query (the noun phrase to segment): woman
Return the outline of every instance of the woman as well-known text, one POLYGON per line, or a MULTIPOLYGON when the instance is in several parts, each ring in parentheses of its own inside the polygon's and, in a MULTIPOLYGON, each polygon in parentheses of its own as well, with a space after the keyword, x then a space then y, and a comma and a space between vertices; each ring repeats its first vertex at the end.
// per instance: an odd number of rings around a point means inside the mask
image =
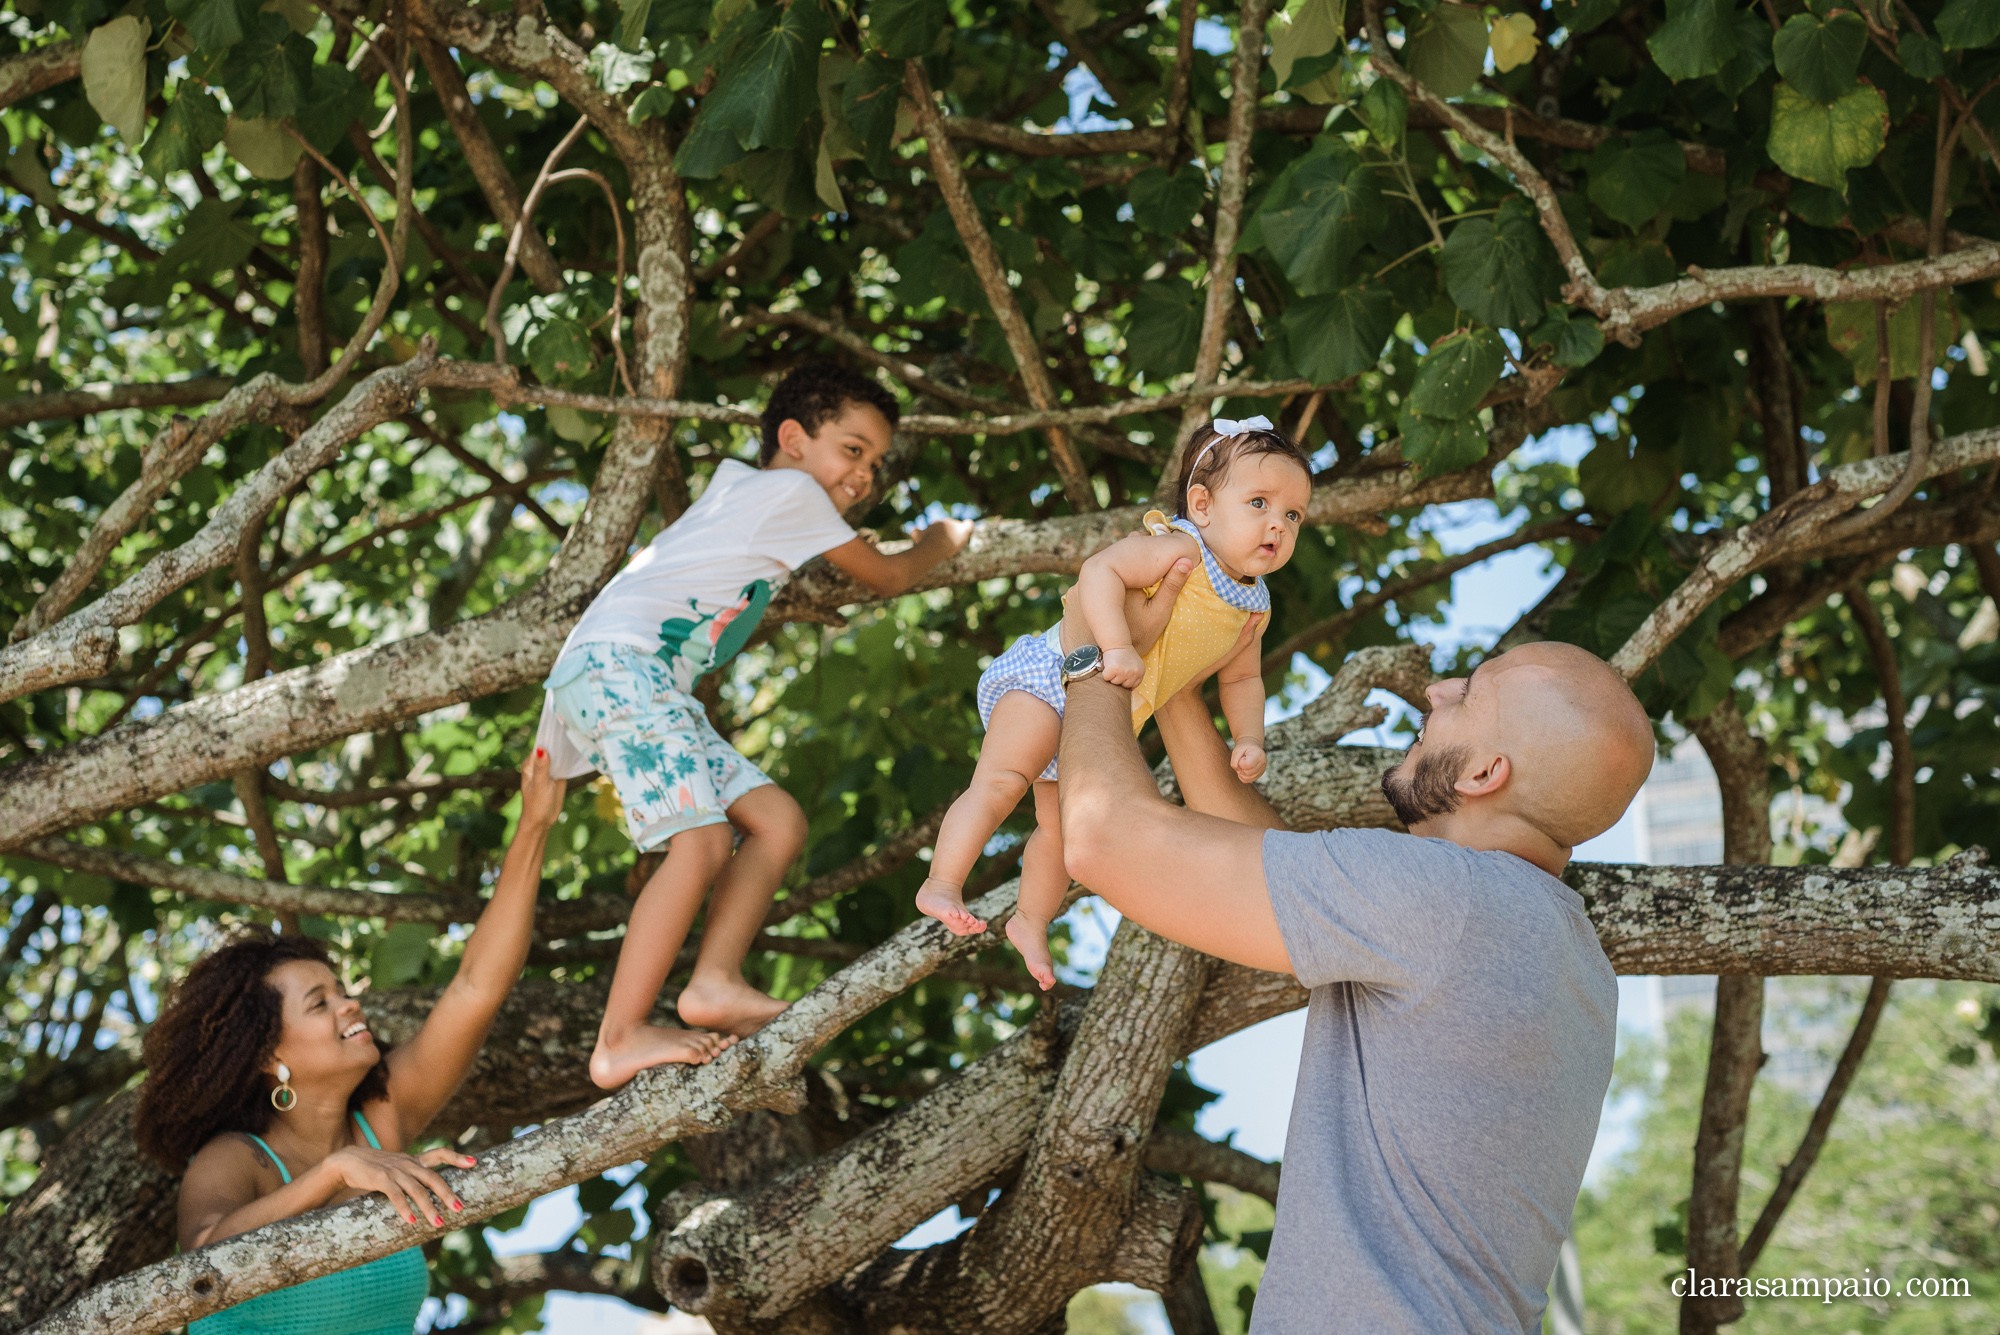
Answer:
MULTIPOLYGON (((386 1055, 369 1033, 358 1002, 343 991, 322 947, 310 938, 257 931, 232 940, 197 963, 180 983, 144 1040, 149 1075, 134 1116, 140 1148, 174 1172, 185 1170, 179 1204, 179 1241, 183 1250, 206 1245, 321 1206, 380 1191, 406 1221, 439 1224, 463 1205, 435 1168, 472 1165, 473 1158, 448 1148, 405 1154, 463 1079, 527 957, 546 838, 560 811, 565 784, 549 779, 547 755, 539 748, 523 767, 521 817, 496 887, 463 952, 458 970, 414 1040, 386 1055)), ((192 1335, 283 1331, 295 1335, 409 1335, 429 1288, 421 1251, 414 1247, 357 1267, 263 1295, 192 1324, 192 1335)))

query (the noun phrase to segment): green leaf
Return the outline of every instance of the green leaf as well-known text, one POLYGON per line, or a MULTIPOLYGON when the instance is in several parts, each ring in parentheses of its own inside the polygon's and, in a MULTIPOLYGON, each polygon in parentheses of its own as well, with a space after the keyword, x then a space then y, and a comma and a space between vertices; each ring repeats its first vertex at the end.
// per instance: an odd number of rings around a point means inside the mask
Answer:
POLYGON ((168 0, 167 10, 187 31, 199 50, 206 53, 220 53, 239 42, 258 25, 259 0, 168 0))
POLYGON ((595 369, 597 358, 588 332, 580 322, 565 318, 555 318, 544 324, 527 347, 526 355, 537 376, 547 384, 570 384, 582 379, 595 369))
POLYGON ((1667 0, 1667 19, 1646 43, 1660 70, 1676 83, 1717 73, 1737 54, 1739 38, 1731 0, 1667 0))
POLYGON ((204 199, 187 214, 180 237, 161 257, 160 268, 167 273, 185 272, 194 278, 205 279, 217 272, 233 268, 247 257, 257 241, 257 233, 249 224, 232 216, 240 201, 204 199))
POLYGON ((295 115, 306 103, 313 76, 314 44, 294 34, 281 16, 261 13, 253 30, 230 50, 222 65, 222 82, 232 101, 235 116, 277 119, 295 115))
POLYGON ((789 217, 807 217, 823 211, 819 205, 816 177, 816 151, 786 148, 760 151, 749 155, 731 167, 729 175, 744 185, 759 201, 789 217))
POLYGON ((1935 34, 1947 50, 1988 46, 2000 38, 2000 6, 1989 0, 1950 0, 1935 22, 1935 34))
POLYGON ((1407 97, 1398 85, 1385 77, 1372 83, 1361 99, 1359 111, 1371 134, 1386 147, 1392 148, 1402 141, 1406 131, 1408 108, 1407 97))
POLYGON ((637 125, 648 119, 668 115, 678 103, 680 94, 663 84, 656 84, 642 91, 634 101, 628 114, 628 123, 637 125))
POLYGON ((1936 39, 1910 31, 1902 37, 1898 44, 1897 55, 1907 74, 1919 79, 1932 80, 1942 77, 1945 72, 1944 51, 1936 39))
POLYGON ((1448 337, 1432 346, 1418 366, 1408 401, 1413 414, 1427 418, 1462 419, 1473 415, 1482 399, 1499 377, 1505 365, 1505 345, 1496 330, 1484 329, 1448 337))
MULTIPOLYGON (((1827 304, 1824 308, 1829 343, 1851 361, 1856 385, 1873 385, 1878 375, 1878 350, 1875 321, 1875 305, 1871 302, 1827 304)), ((1907 379, 1916 376, 1919 370, 1922 301, 1912 295, 1889 313, 1888 322, 1891 379, 1907 379)), ((1942 361, 1944 348, 1959 338, 1957 316, 1949 300, 1939 304, 1934 341, 1934 359, 1942 361)))
POLYGON ((1666 205, 1686 173, 1685 152, 1667 131, 1653 128, 1632 136, 1615 136, 1601 143, 1586 162, 1589 198, 1615 220, 1636 229, 1651 221, 1666 205))
POLYGON ((603 90, 614 97, 622 94, 630 87, 650 80, 653 61, 651 55, 624 50, 614 42, 600 42, 591 52, 585 64, 589 72, 603 90))
POLYGON ((1650 505, 1674 479, 1672 454, 1648 450, 1630 451, 1627 440, 1620 438, 1603 438, 1577 465, 1578 486, 1592 512, 1604 516, 1623 513, 1635 506, 1650 505))
POLYGON ((222 138, 230 154, 255 177, 270 180, 289 179, 304 150, 279 121, 231 117, 222 138))
POLYGON ((1798 14, 1786 21, 1773 39, 1773 54, 1780 76, 1797 91, 1822 104, 1832 104, 1853 87, 1867 42, 1867 26, 1860 17, 1849 11, 1841 11, 1824 20, 1810 14, 1798 14))
POLYGON ((1391 293, 1381 285, 1356 285, 1328 295, 1298 298, 1287 307, 1281 319, 1298 372, 1318 385, 1334 382, 1376 366, 1398 316, 1391 293))
POLYGON ((868 8, 867 39, 874 48, 892 59, 901 60, 927 55, 936 47, 941 34, 953 25, 952 13, 944 0, 878 0, 868 8))
POLYGON ((86 98, 98 115, 116 130, 128 147, 138 148, 145 136, 146 114, 146 44, 151 26, 143 19, 127 14, 91 30, 80 57, 81 77, 86 98))
POLYGON ((839 185, 838 178, 828 144, 829 133, 823 133, 815 164, 815 193, 831 212, 841 214, 847 213, 847 206, 839 185))
POLYGON ((1528 343, 1550 346, 1552 364, 1569 368, 1580 368, 1596 358, 1604 347, 1604 336, 1596 320, 1584 313, 1573 317, 1563 307, 1550 307, 1548 318, 1528 336, 1528 343))
POLYGON ((1344 48, 1344 0, 1306 0, 1287 22, 1281 19, 1271 25, 1271 66, 1279 88, 1293 89, 1310 102, 1327 103, 1338 99, 1340 92, 1339 62, 1344 48))
POLYGON ((339 62, 331 61, 313 66, 312 81, 307 103, 296 119, 296 125, 315 149, 326 154, 346 138, 348 127, 371 110, 374 104, 371 88, 339 62))
POLYGON ((897 160, 892 146, 903 78, 903 68, 901 62, 871 54, 865 57, 846 81, 843 92, 843 110, 849 128, 862 145, 865 163, 872 176, 883 177, 893 173, 897 160))
POLYGON ((1772 160, 1790 176, 1844 191, 1846 171, 1872 162, 1884 146, 1888 121, 1887 105, 1883 93, 1868 85, 1857 85, 1829 107, 1813 100, 1782 82, 1774 90, 1771 128, 1767 148, 1772 160))
POLYGON ((1660 242, 1638 238, 1626 238, 1615 243, 1606 251, 1597 271, 1600 282, 1607 287, 1650 287, 1673 281, 1678 271, 1670 251, 1660 242))
POLYGON ((1532 205, 1517 196, 1503 202, 1496 217, 1468 219, 1452 226, 1440 259, 1446 290, 1457 305, 1483 322, 1499 327, 1520 327, 1538 318, 1562 281, 1562 269, 1537 221, 1532 205))
POLYGON ((159 118, 141 153, 141 159, 148 173, 163 184, 169 172, 188 170, 199 164, 204 153, 221 139, 226 123, 225 114, 212 94, 193 80, 184 79, 177 86, 174 98, 159 118))
POLYGON ((1157 235, 1172 236, 1185 230, 1200 210, 1206 196, 1207 179, 1199 169, 1191 165, 1186 165, 1170 176, 1163 168, 1150 168, 1133 179, 1129 188, 1129 198, 1133 212, 1133 220, 1142 228, 1157 235))
POLYGON ((1153 281, 1142 285, 1135 296, 1126 332, 1126 359, 1133 368, 1155 376, 1181 375, 1192 369, 1199 341, 1203 309, 1199 294, 1184 284, 1153 281))
POLYGON ((618 44, 628 51, 636 51, 644 47, 647 23, 652 5, 652 0, 622 0, 617 37, 618 44))
POLYGON ((1375 177, 1344 144, 1336 140, 1301 161, 1283 184, 1258 213, 1264 246, 1283 268, 1288 279, 1302 295, 1333 292, 1345 284, 1347 263, 1379 232, 1386 219, 1375 177))
POLYGON ((370 981, 373 986, 392 987, 412 982, 421 975, 430 957, 430 943, 438 930, 432 925, 406 922, 392 925, 376 942, 370 953, 370 981))
POLYGON ((1399 419, 1401 453, 1405 459, 1420 466, 1420 477, 1427 478, 1474 465, 1483 460, 1489 447, 1488 435, 1475 416, 1462 419, 1434 419, 1405 412, 1399 419))
POLYGON ((1738 37, 1737 51, 1714 77, 1728 97, 1735 99, 1772 66, 1772 33, 1764 17, 1753 7, 1737 13, 1735 19, 1738 37))
POLYGON ((758 11, 750 31, 718 79, 717 87, 705 98, 676 160, 682 175, 705 180, 757 148, 792 149, 802 123, 817 101, 817 68, 821 43, 830 31, 828 16, 815 0, 795 0, 787 9, 758 11))
POLYGON ((1483 14, 1479 10, 1444 2, 1418 26, 1404 47, 1404 63, 1409 72, 1445 99, 1461 96, 1475 87, 1484 64, 1488 43, 1488 28, 1483 14))

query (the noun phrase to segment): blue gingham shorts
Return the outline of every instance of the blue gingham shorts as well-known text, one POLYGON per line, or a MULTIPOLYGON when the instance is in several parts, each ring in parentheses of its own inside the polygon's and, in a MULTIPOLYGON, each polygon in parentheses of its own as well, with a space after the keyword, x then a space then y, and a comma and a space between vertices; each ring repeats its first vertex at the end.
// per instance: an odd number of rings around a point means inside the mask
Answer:
POLYGON ((675 687, 672 668, 656 655, 620 643, 587 643, 568 654, 550 679, 556 713, 593 768, 612 780, 632 841, 641 852, 657 848, 685 830, 727 822, 727 811, 741 796, 773 782, 714 731, 699 701, 675 687))
MULTIPOLYGON (((1002 696, 1010 691, 1023 691, 1051 706, 1060 718, 1064 712, 1065 696, 1061 678, 1060 624, 1043 633, 1020 637, 982 673, 977 684, 976 699, 983 727, 989 728, 992 714, 1002 696)), ((1057 762, 1052 758, 1039 779, 1057 780, 1057 762)))

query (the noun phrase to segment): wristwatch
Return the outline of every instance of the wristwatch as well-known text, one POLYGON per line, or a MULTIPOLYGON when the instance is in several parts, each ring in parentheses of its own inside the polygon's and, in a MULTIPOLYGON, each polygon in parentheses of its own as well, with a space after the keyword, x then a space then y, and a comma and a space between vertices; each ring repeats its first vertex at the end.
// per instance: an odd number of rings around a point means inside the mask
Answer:
POLYGON ((1093 644, 1084 644, 1065 655, 1061 662, 1061 680, 1065 688, 1077 681, 1098 675, 1104 666, 1102 649, 1093 644))

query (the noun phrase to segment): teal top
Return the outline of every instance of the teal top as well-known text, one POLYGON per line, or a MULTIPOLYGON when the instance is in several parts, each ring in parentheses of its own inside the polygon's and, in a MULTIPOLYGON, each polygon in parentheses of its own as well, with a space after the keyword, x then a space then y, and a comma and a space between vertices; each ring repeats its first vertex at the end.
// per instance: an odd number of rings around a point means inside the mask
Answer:
MULTIPOLYGON (((353 1268, 333 1273, 261 1295, 191 1323, 188 1335, 412 1335, 429 1286, 428 1267, 420 1249, 413 1247, 353 1268)), ((251 1135, 290 1184, 291 1177, 284 1163, 259 1136, 251 1135)), ((354 1117, 371 1148, 381 1148, 364 1116, 357 1111, 354 1117)))

